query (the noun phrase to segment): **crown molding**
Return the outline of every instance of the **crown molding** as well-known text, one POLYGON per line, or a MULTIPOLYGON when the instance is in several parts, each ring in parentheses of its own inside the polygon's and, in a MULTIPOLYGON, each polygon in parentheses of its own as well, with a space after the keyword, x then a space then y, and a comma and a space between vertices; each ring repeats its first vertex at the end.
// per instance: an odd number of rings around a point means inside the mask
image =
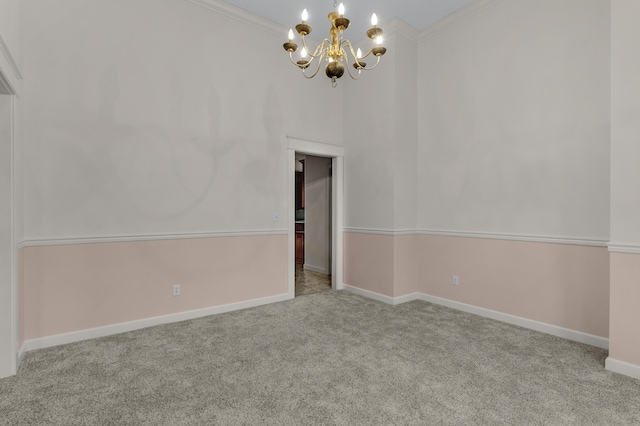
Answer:
POLYGON ((393 33, 401 35, 409 39, 409 40, 417 42, 419 38, 419 31, 409 24, 403 20, 396 17, 384 23, 384 30, 385 34, 393 34, 393 33))
POLYGON ((198 5, 235 20, 271 34, 284 38, 286 35, 286 27, 280 25, 270 20, 263 18, 243 9, 220 0, 188 0, 197 5, 198 5))
POLYGON ((477 0, 456 11, 433 24, 419 33, 419 41, 423 42, 448 29, 502 2, 502 0, 477 0))

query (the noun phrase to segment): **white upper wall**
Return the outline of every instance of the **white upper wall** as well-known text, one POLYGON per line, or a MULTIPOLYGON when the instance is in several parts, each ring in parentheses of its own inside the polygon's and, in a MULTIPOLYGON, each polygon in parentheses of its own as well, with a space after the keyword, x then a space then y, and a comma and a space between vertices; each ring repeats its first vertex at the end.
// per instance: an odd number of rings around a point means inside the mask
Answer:
POLYGON ((398 62, 396 66, 396 88, 393 101, 395 105, 395 137, 393 141, 395 170, 394 177, 394 230, 411 230, 416 229, 417 207, 417 138, 417 94, 416 90, 417 80, 417 33, 408 27, 401 31, 397 32, 391 40, 393 44, 390 48, 396 51, 394 57, 398 62))
POLYGON ((91 237, 285 229, 285 223, 273 223, 273 212, 286 213, 286 134, 340 144, 342 123, 342 90, 332 90, 327 78, 304 79, 290 63, 281 45, 285 41, 278 27, 273 31, 240 22, 237 15, 222 14, 187 1, 163 0, 101 0, 93 1, 25 2, 25 96, 25 231, 27 240, 91 237))
POLYGON ((419 136, 418 153, 418 227, 423 229, 609 240, 609 30, 609 0, 568 0, 560 2, 520 0, 500 2, 422 41, 419 46, 418 107, 419 136))
MULTIPOLYGON (((375 70, 364 71, 359 81, 345 81, 344 97, 346 118, 344 124, 345 156, 345 227, 356 228, 384 231, 416 229, 416 192, 417 172, 416 168, 417 116, 415 87, 416 83, 416 56, 417 32, 401 21, 395 20, 385 25, 385 45, 388 49, 375 70)), ((370 56, 366 61, 370 66, 375 60, 370 56)))
POLYGON ((640 56, 638 54, 638 40, 640 40, 640 3, 636 0, 616 0, 611 2, 612 12, 612 52, 611 59, 612 81, 612 92, 611 117, 612 121, 611 148, 611 240, 613 245, 630 245, 640 248, 640 192, 638 188, 640 181, 640 56))
MULTIPOLYGON (((364 72, 358 81, 353 81, 348 77, 343 77, 340 83, 344 88, 344 107, 346 118, 344 122, 345 168, 345 228, 394 229, 394 176, 395 104, 394 100, 396 84, 395 58, 397 52, 389 48, 376 69, 364 72)), ((389 46, 395 36, 385 27, 385 44, 389 46)), ((366 59, 372 66, 373 59, 366 59)))

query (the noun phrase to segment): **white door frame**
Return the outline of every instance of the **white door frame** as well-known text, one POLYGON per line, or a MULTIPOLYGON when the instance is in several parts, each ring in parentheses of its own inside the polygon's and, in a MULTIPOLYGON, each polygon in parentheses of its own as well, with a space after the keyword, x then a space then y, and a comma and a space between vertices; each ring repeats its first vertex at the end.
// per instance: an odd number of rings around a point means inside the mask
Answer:
POLYGON ((332 158, 332 252, 331 271, 332 289, 343 290, 343 228, 344 206, 344 147, 328 143, 322 143, 296 137, 288 136, 288 164, 287 168, 288 194, 288 211, 287 218, 288 240, 288 295, 291 299, 295 297, 295 180, 295 153, 332 158))
MULTIPOLYGON (((3 294, 9 294, 9 300, 2 300, 2 309, 0 309, 0 321, 2 325, 0 335, 0 378, 16 374, 18 366, 18 337, 17 274, 17 258, 15 240, 15 178, 14 174, 15 148, 15 94, 1 93, 2 102, 8 104, 9 117, 0 117, 1 120, 6 120, 10 135, 9 140, 0 140, 0 143, 8 144, 9 158, 5 158, 1 167, 8 167, 9 170, 2 170, 9 173, 9 189, 0 194, 1 202, 9 204, 10 212, 9 224, 5 223, 0 226, 9 225, 8 240, 2 239, 0 243, 0 252, 4 255, 9 254, 9 270, 0 269, 0 284, 3 294)), ((3 83, 4 78, 0 69, 0 84, 3 84, 3 92, 8 91, 7 85, 3 83)))

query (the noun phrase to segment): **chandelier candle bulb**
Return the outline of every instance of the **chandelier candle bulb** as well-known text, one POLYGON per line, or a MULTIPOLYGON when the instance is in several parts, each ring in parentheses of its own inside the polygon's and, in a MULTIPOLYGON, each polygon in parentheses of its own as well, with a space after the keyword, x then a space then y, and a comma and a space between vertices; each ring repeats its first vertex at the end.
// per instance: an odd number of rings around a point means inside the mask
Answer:
POLYGON ((340 3, 339 7, 338 8, 338 12, 340 17, 343 17, 345 12, 345 8, 343 3, 340 3))
POLYGON ((374 29, 377 25, 378 21, 377 15, 374 13, 373 12, 371 19, 371 24, 374 29))
POLYGON ((293 35, 293 31, 291 28, 288 33, 288 37, 290 44, 293 40, 294 34, 293 35))
POLYGON ((306 24, 306 22, 308 19, 308 13, 306 8, 305 8, 302 13, 301 17, 303 25, 304 24, 306 24))

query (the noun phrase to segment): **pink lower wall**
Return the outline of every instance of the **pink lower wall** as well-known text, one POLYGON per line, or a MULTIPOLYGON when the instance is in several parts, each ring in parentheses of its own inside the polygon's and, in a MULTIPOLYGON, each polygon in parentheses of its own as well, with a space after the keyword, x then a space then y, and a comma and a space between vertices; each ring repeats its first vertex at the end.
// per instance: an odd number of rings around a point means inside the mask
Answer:
POLYGON ((413 235, 394 236, 394 289, 393 296, 397 297, 410 294, 417 292, 424 278, 416 273, 417 266, 415 255, 418 249, 418 244, 419 240, 417 236, 413 235))
POLYGON ((394 241, 395 237, 384 235, 359 233, 345 232, 343 241, 344 247, 343 277, 344 284, 392 297, 394 296, 394 241))
POLYGON ((513 241, 491 239, 422 235, 387 236, 355 233, 345 233, 345 284, 393 297, 397 297, 417 292, 508 314, 602 337, 609 336, 609 254, 606 247, 597 247, 562 244, 513 241), (452 275, 459 276, 459 286, 452 286, 452 275))
POLYGON ((419 291, 428 294, 597 336, 607 337, 609 332, 609 254, 606 247, 596 247, 564 244, 529 242, 505 240, 421 235, 418 239, 416 255, 416 276, 421 277, 419 291), (453 275, 459 275, 459 287, 451 284, 453 275))
POLYGON ((610 279, 611 287, 609 353, 610 358, 640 366, 640 284, 640 254, 610 253, 611 272, 610 279))
POLYGON ((272 235, 189 239, 59 245, 30 247, 24 248, 24 279, 22 293, 22 339, 26 340, 103 326, 283 294, 287 294, 287 235, 272 235), (172 284, 181 284, 181 296, 172 296, 172 284))
POLYGON ((391 297, 397 297, 417 292, 417 281, 414 273, 415 265, 414 255, 416 248, 416 239, 414 235, 402 236, 394 236, 346 232, 344 236, 344 283, 356 287, 391 297))

